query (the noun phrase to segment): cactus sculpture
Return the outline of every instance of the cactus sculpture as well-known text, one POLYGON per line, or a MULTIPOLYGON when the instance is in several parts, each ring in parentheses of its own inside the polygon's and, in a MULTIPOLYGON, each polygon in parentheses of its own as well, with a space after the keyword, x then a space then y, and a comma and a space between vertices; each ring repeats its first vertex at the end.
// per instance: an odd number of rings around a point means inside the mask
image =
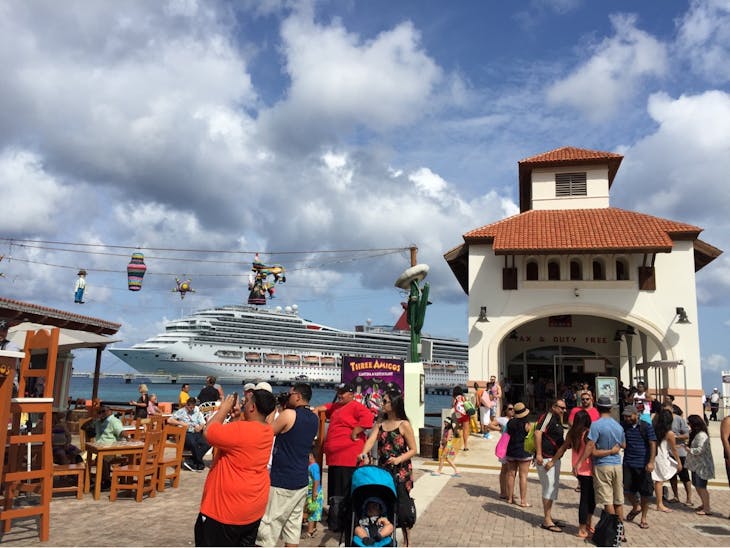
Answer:
POLYGON ((419 349, 421 338, 421 332, 424 322, 430 287, 428 283, 423 284, 423 288, 419 286, 419 282, 425 278, 429 270, 428 265, 422 264, 418 264, 405 270, 398 278, 395 283, 396 287, 410 291, 409 295, 407 309, 407 318, 410 329, 410 362, 416 362, 420 361, 420 354, 419 349))

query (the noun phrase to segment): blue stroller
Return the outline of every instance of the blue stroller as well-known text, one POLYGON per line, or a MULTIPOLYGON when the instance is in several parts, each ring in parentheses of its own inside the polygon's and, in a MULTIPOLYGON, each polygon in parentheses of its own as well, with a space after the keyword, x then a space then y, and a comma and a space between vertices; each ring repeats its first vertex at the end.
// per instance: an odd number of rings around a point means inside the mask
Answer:
POLYGON ((393 477, 388 471, 373 465, 368 465, 357 468, 354 472, 351 481, 350 498, 350 525, 349 529, 350 539, 349 546, 365 546, 361 539, 353 533, 368 503, 377 501, 381 506, 384 515, 393 525, 394 529, 393 534, 374 542, 369 546, 397 546, 395 535, 397 528, 397 493, 393 477))

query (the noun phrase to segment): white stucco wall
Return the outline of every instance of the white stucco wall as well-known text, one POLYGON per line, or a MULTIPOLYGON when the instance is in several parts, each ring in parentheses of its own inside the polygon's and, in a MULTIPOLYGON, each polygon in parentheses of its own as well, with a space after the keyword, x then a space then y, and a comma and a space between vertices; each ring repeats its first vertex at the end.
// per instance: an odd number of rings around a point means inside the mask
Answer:
MULTIPOLYGON (((629 256, 631 280, 625 281, 551 281, 525 282, 524 260, 518 263, 518 291, 502 291, 502 271, 504 256, 496 257, 488 245, 470 245, 469 266, 469 363, 471 380, 485 380, 491 375, 501 375, 504 371, 497 368, 505 359, 502 343, 511 331, 537 318, 564 314, 594 316, 598 317, 588 325, 573 325, 572 329, 560 328, 544 329, 544 336, 577 336, 576 345, 613 355, 626 353, 625 343, 617 344, 613 341, 615 330, 628 323, 647 336, 646 360, 684 360, 687 370, 687 386, 691 389, 701 389, 700 356, 693 251, 692 242, 675 242, 672 253, 658 254, 655 261, 656 291, 638 291, 637 268, 644 256, 639 255, 629 256), (676 309, 683 306, 692 324, 676 324, 676 309), (476 322, 481 306, 486 306, 489 322, 476 322), (599 318, 606 318, 615 322, 606 322, 599 318)), ((669 387, 684 387, 682 367, 668 373, 669 387)), ((643 362, 639 335, 633 341, 632 354, 643 362)), ((608 278, 613 277, 613 257, 606 256, 608 278)), ((628 380, 628 367, 625 363, 621 372, 622 379, 628 380)), ((650 371, 647 380, 654 386, 654 374, 650 371)), ((563 278, 568 278, 563 266, 563 278)), ((583 276, 590 274, 589 268, 583 276)), ((550 339, 545 345, 554 343, 550 339)))
POLYGON ((537 168, 532 171, 532 200, 531 209, 539 210, 550 209, 573 209, 609 207, 609 199, 608 166, 577 165, 563 168, 537 168), (575 172, 586 172, 587 184, 587 196, 562 197, 558 198, 555 195, 555 173, 572 173, 575 172))

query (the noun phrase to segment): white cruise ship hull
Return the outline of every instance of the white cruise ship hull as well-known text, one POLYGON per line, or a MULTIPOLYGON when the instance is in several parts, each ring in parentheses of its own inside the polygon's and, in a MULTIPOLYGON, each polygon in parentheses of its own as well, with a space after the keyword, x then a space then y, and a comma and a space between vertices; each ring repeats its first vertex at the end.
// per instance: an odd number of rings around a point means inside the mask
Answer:
MULTIPOLYGON (((357 356, 408 359, 409 338, 407 333, 368 328, 362 331, 348 332, 309 322, 290 312, 263 310, 245 306, 231 306, 201 311, 182 319, 169 322, 164 333, 129 348, 109 348, 111 352, 141 374, 157 378, 171 377, 180 382, 212 374, 225 382, 240 381, 264 381, 286 383, 298 380, 314 383, 329 383, 340 382, 342 356, 357 356)), ((426 387, 431 388, 445 388, 466 384, 468 379, 466 343, 445 339, 427 339, 432 341, 434 358, 424 362, 426 387)))

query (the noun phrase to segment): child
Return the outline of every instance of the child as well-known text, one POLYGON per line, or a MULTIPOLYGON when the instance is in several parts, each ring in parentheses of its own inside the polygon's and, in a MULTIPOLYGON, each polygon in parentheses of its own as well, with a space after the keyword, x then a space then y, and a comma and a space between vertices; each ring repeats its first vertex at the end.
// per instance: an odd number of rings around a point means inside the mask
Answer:
POLYGON ((441 474, 445 460, 450 465, 454 472, 453 477, 461 477, 454 463, 454 460, 460 444, 459 427, 459 423, 448 418, 444 423, 444 428, 441 440, 441 447, 439 453, 439 466, 437 472, 432 472, 432 475, 436 476, 441 474))
POLYGON ((385 505, 381 499, 376 497, 370 497, 364 502, 362 515, 357 524, 354 530, 355 535, 361 540, 363 545, 367 546, 371 546, 392 535, 394 531, 392 523, 385 517, 386 509, 385 505))
POLYGON ((320 470, 315 458, 314 453, 310 451, 308 472, 309 480, 307 496, 305 503, 304 513, 307 525, 306 537, 313 538, 317 530, 316 524, 321 520, 323 505, 323 495, 321 481, 320 470))

